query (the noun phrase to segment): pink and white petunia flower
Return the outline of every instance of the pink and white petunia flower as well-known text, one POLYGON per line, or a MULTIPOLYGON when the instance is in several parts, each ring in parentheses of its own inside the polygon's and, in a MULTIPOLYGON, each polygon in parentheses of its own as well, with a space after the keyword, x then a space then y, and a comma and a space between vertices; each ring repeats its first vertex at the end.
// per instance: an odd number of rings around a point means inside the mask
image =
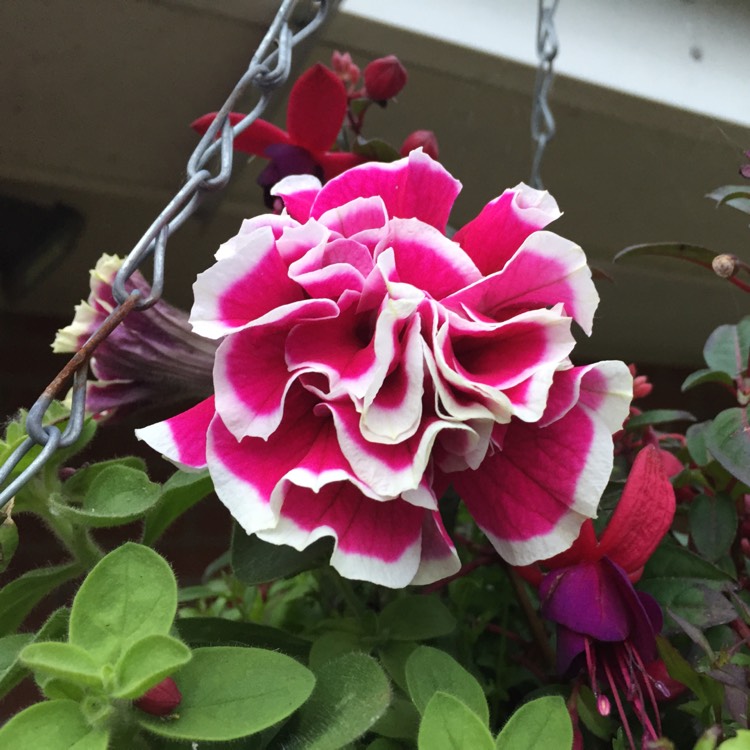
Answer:
POLYGON ((284 214, 251 219, 218 251, 216 264, 197 277, 191 323, 196 334, 219 341, 213 373, 215 395, 184 414, 139 431, 139 436, 179 465, 209 469, 218 495, 248 534, 301 549, 324 535, 336 538, 332 563, 343 575, 395 587, 434 581, 457 571, 460 562, 440 519, 435 488, 452 482, 498 551, 515 565, 560 553, 574 540, 584 519, 593 516, 612 467, 612 435, 626 417, 633 381, 626 367, 616 361, 575 369, 568 359, 574 345, 572 321, 589 333, 598 299, 582 249, 543 228, 561 214, 551 196, 522 184, 502 194, 450 240, 443 233, 460 184, 438 163, 419 150, 392 164, 369 163, 343 173, 323 186, 311 175, 286 177, 272 191, 285 202, 284 214))

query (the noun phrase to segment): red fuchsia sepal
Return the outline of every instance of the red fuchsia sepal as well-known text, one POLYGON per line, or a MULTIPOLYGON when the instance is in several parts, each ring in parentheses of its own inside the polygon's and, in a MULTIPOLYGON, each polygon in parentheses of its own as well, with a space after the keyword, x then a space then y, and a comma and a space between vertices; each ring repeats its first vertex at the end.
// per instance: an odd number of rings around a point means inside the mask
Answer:
POLYGON ((168 677, 150 689, 142 696, 134 701, 134 705, 143 712, 154 716, 168 716, 172 714, 179 705, 182 699, 181 694, 176 684, 172 678, 168 677))

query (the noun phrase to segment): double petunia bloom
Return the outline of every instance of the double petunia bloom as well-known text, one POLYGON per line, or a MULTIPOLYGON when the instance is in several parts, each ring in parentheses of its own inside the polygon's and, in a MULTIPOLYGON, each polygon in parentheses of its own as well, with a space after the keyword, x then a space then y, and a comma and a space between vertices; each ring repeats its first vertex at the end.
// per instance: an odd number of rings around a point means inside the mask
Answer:
POLYGON ((572 321, 589 334, 598 299, 582 249, 543 228, 561 214, 550 195, 521 185, 502 194, 450 240, 443 231, 461 184, 419 149, 398 162, 361 164, 322 185, 311 175, 286 177, 272 191, 284 201, 285 212, 251 219, 217 253, 215 264, 197 278, 190 321, 196 334, 219 341, 213 373, 215 395, 176 417, 140 430, 139 436, 174 462, 194 470, 208 467, 218 494, 242 527, 265 540, 302 549, 324 535, 336 537, 331 563, 345 576, 395 587, 434 581, 458 571, 459 559, 441 521, 436 490, 452 484, 499 553, 512 564, 523 565, 560 553, 571 545, 585 519, 594 516, 612 466, 612 436, 627 415, 633 380, 624 364, 614 361, 573 368, 568 357, 573 348, 572 321))

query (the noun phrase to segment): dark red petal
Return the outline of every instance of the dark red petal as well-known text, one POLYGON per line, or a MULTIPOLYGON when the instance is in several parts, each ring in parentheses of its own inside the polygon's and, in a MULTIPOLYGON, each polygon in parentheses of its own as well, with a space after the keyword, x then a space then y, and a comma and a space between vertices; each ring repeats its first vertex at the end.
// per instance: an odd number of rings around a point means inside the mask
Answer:
MULTIPOLYGON (((235 139, 234 146, 236 150, 260 156, 266 156, 265 151, 270 145, 281 144, 288 144, 290 139, 287 133, 271 123, 259 118, 254 122, 235 139)), ((191 125, 193 129, 202 134, 206 132, 208 128, 213 121, 217 113, 210 113, 195 120, 191 125)), ((242 120, 246 115, 242 113, 232 112, 229 116, 230 123, 234 126, 242 120)))
POLYGON ((351 168, 368 161, 360 155, 347 152, 326 152, 317 155, 317 160, 323 169, 323 177, 326 182, 351 168))
POLYGON ((663 467, 659 450, 652 444, 640 451, 633 465, 621 498, 609 523, 601 538, 599 553, 606 555, 630 575, 644 565, 670 527, 675 511, 675 497, 674 490, 663 467))
POLYGON ((345 87, 339 78, 325 66, 318 63, 302 75, 295 83, 290 94, 287 115, 287 130, 292 143, 301 146, 314 153, 327 151, 333 145, 344 120, 347 106, 347 97, 345 87))
POLYGON ((542 565, 551 569, 555 569, 570 566, 585 561, 594 561, 600 558, 601 554, 597 548, 597 541, 592 521, 587 518, 583 523, 578 537, 571 547, 567 550, 547 560, 542 561, 542 565))

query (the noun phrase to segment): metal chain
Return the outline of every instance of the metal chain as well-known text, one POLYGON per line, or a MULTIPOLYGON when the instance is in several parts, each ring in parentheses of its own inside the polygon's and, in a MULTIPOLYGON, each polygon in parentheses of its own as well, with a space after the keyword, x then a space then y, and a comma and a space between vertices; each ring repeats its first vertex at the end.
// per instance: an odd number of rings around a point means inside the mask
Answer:
POLYGON ((548 98, 554 78, 553 63, 558 51, 558 40, 553 18, 560 0, 539 0, 537 31, 537 55, 539 60, 534 89, 531 120, 531 134, 534 145, 530 181, 531 186, 538 189, 543 188, 540 171, 542 159, 547 145, 554 136, 556 131, 555 121, 550 108, 548 98))
POLYGON ((47 387, 29 411, 26 422, 27 437, 0 467, 0 488, 5 483, 28 452, 37 445, 43 446, 41 452, 0 493, 0 509, 45 465, 57 449, 73 444, 81 435, 85 416, 86 381, 89 361, 96 348, 122 321, 131 311, 147 309, 158 301, 163 290, 165 253, 169 237, 193 214, 206 193, 224 188, 232 175, 233 140, 253 123, 266 109, 272 92, 286 81, 290 73, 293 48, 318 29, 327 16, 332 0, 317 0, 317 14, 299 31, 293 34, 288 23, 297 0, 282 0, 278 12, 252 58, 247 71, 243 74, 188 160, 186 181, 166 206, 125 259, 113 284, 113 293, 117 306, 47 387), (54 425, 44 425, 43 420, 53 400, 64 390, 72 375, 73 385, 71 414, 64 432, 54 425), (126 282, 149 256, 153 256, 153 283, 148 298, 141 299, 138 291, 127 292, 126 282), (260 95, 254 110, 232 127, 228 117, 238 100, 252 87, 259 89, 260 95), (213 164, 216 172, 209 168, 213 164))

